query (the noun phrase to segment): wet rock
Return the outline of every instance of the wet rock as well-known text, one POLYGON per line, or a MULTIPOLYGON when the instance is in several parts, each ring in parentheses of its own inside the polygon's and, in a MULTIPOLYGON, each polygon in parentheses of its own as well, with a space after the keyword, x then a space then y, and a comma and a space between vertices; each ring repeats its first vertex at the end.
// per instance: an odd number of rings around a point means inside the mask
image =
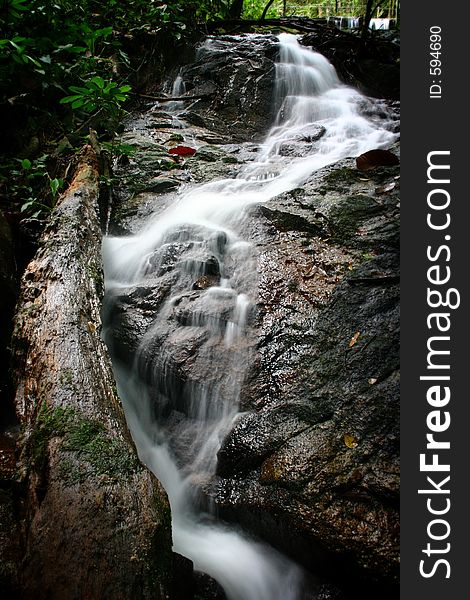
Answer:
POLYGON ((244 414, 239 417, 229 436, 224 442, 218 454, 218 474, 224 477, 230 476, 247 469, 259 466, 263 463, 265 458, 272 453, 273 448, 281 447, 291 438, 298 436, 300 432, 310 429, 312 425, 325 421, 333 414, 327 403, 310 406, 299 403, 297 404, 282 404, 276 407, 270 406, 270 410, 244 414))
POLYGON ((185 114, 185 120, 191 124, 203 128, 207 128, 208 124, 204 118, 196 112, 194 111, 187 111, 185 114))
POLYGON ((318 125, 311 125, 303 132, 297 135, 290 141, 283 142, 278 150, 281 156, 303 157, 312 154, 316 151, 316 147, 315 142, 319 140, 324 135, 326 131, 325 127, 318 125))
POLYGON ((231 139, 246 140, 264 134, 271 123, 272 107, 271 97, 274 80, 274 60, 278 50, 278 43, 275 36, 260 36, 254 41, 252 36, 211 36, 200 46, 193 64, 183 69, 182 74, 188 92, 192 95, 209 95, 199 101, 185 116, 190 123, 216 131, 223 134, 230 134, 231 139))
POLYGON ((195 574, 193 570, 193 565, 192 561, 177 553, 173 553, 173 578, 171 584, 171 598, 179 600, 194 600, 194 580, 195 574))
POLYGON ((180 268, 191 274, 198 275, 205 275, 215 277, 220 276, 220 265, 218 260, 215 256, 201 252, 199 253, 191 253, 176 265, 180 268))
POLYGON ((148 128, 157 129, 168 129, 172 127, 173 125, 173 120, 171 117, 165 118, 160 117, 156 116, 156 117, 149 121, 147 125, 148 128))
POLYGON ((149 180, 141 189, 141 191, 146 191, 156 193, 164 193, 170 190, 177 188, 180 184, 177 180, 162 176, 160 176, 149 180))
POLYGON ((319 124, 309 125, 307 129, 306 127, 303 132, 297 135, 295 139, 302 141, 311 143, 317 141, 324 135, 326 131, 325 127, 319 124))
POLYGON ((395 594, 398 576, 399 390, 399 349, 398 168, 377 168, 365 178, 357 172, 351 159, 318 171, 302 188, 282 195, 252 212, 258 220, 259 324, 258 354, 240 395, 244 411, 223 443, 218 456, 219 489, 214 500, 222 517, 238 521, 289 554, 312 571, 329 574, 354 597, 379 593, 395 594), (388 187, 387 195, 375 190, 388 187))
POLYGON ((362 44, 359 36, 337 36, 331 37, 331 32, 326 29, 322 32, 307 34, 300 40, 302 44, 313 47, 326 56, 333 64, 344 82, 357 88, 364 94, 378 98, 398 99, 400 92, 400 69, 399 65, 400 49, 399 43, 376 34, 370 37, 366 45, 362 44))
POLYGON ((132 361, 140 340, 145 334, 155 318, 162 304, 166 300, 177 277, 175 273, 169 273, 159 277, 157 286, 140 286, 120 291, 114 295, 110 293, 108 303, 104 307, 104 312, 109 314, 106 333, 106 342, 117 358, 125 363, 132 361))
POLYGON ((214 277, 216 276, 203 275, 196 280, 193 285, 191 289, 198 290, 204 290, 209 288, 218 284, 220 278, 214 277))
POLYGON ((226 596, 221 586, 212 578, 206 574, 196 571, 194 574, 194 600, 226 600, 226 596))
POLYGON ((305 144, 307 143, 295 142, 285 142, 280 145, 279 152, 280 156, 301 157, 306 156, 313 153, 315 149, 310 145, 305 144))
POLYGON ((221 148, 209 145, 205 145, 198 148, 197 153, 197 158, 209 162, 214 162, 220 160, 226 163, 238 163, 237 158, 231 154, 227 153, 221 148))

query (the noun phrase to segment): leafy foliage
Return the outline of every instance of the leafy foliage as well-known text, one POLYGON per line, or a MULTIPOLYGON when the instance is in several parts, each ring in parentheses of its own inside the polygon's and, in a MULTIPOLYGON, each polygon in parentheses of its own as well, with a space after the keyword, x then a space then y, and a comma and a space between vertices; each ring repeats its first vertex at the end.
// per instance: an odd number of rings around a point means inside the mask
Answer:
MULTIPOLYGON (((54 205, 65 180, 63 153, 69 153, 81 142, 87 126, 97 129, 101 141, 109 139, 113 149, 112 138, 133 92, 129 81, 140 67, 134 66, 126 50, 130 39, 137 39, 150 33, 167 50, 204 23, 242 14, 244 18, 260 18, 269 0, 1 0, 0 6, 0 124, 3 130, 3 144, 0 171, 0 209, 19 214, 29 219, 44 219, 54 205)), ((326 16, 338 10, 345 14, 363 14, 368 0, 351 0, 345 3, 326 0, 313 4, 305 0, 274 0, 265 16, 270 17, 293 14, 312 16, 326 16)), ((396 5, 396 0, 375 0, 374 6, 396 5)), ((145 62, 145 54, 138 61, 145 62)))
POLYGON ((197 3, 188 1, 165 3, 158 0, 54 0, 4 0, 0 6, 0 116, 5 134, 0 171, 0 207, 9 212, 16 212, 29 219, 45 219, 53 206, 65 182, 59 175, 62 151, 71 152, 74 146, 81 143, 81 132, 88 124, 97 130, 102 139, 111 139, 124 113, 132 88, 126 79, 133 71, 122 41, 139 32, 151 31, 177 41, 187 29, 188 19, 202 12, 197 3))

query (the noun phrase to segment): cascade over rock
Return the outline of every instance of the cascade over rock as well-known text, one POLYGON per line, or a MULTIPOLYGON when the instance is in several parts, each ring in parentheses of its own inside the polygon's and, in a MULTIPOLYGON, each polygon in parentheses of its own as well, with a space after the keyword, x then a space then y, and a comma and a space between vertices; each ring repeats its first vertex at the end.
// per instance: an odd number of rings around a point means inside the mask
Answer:
POLYGON ((119 199, 104 246, 106 280, 105 331, 127 417, 141 460, 155 472, 168 492, 172 506, 174 547, 220 583, 229 599, 370 598, 395 595, 398 570, 398 256, 399 174, 396 166, 382 166, 363 173, 356 169, 355 158, 370 150, 391 148, 397 154, 396 114, 382 101, 368 99, 341 84, 327 59, 299 46, 293 36, 281 36, 280 45, 270 36, 225 36, 206 40, 194 67, 183 67, 179 73, 189 95, 209 93, 222 100, 211 107, 206 99, 191 107, 159 107, 131 118, 121 139, 137 149, 127 165, 119 167, 119 199), (262 65, 261 80, 276 77, 269 110, 256 118, 237 103, 247 69, 238 53, 248 50, 255 65, 262 65), (147 187, 141 167, 173 183, 177 193, 147 187), (196 149, 196 153, 168 162, 168 149, 178 144, 196 149), (246 530, 270 543, 271 547, 220 521, 217 517, 243 525, 246 530), (263 131, 275 120, 264 143, 241 142, 263 131), (231 112, 245 115, 247 125, 230 121, 231 112), (220 69, 220 77, 204 66, 214 59, 220 69), (312 581, 296 562, 316 576, 312 581))
POLYGON ((241 523, 290 554, 310 569, 336 573, 349 588, 353 577, 365 580, 370 588, 372 582, 398 582, 399 489, 399 263, 397 250, 399 245, 397 168, 376 169, 365 182, 351 159, 317 172, 301 189, 288 193, 254 210, 257 226, 259 288, 258 307, 259 332, 256 358, 241 390, 242 413, 219 449, 217 469, 221 479, 214 498, 221 516, 241 523))

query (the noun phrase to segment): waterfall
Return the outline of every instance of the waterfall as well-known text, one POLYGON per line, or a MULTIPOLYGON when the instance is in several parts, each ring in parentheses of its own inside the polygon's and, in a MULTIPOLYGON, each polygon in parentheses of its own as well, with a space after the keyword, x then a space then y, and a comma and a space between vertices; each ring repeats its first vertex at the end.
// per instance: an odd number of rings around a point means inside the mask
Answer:
MULTIPOLYGON (((184 95, 186 91, 186 86, 180 71, 173 82, 171 93, 171 98, 178 98, 184 95)), ((176 115, 181 112, 184 108, 184 101, 180 100, 176 100, 167 103, 166 107, 167 111, 176 115)), ((176 127, 181 127, 181 124, 176 124, 176 127)), ((176 117, 173 118, 176 119, 176 117)))
POLYGON ((389 30, 391 27, 391 22, 392 20, 388 18, 372 18, 369 25, 370 29, 377 30, 389 30))
MULTIPOLYGON (((240 238, 240 225, 249 207, 302 184, 314 171, 339 159, 391 144, 395 135, 380 123, 361 116, 360 107, 366 100, 358 92, 341 84, 332 65, 322 56, 299 45, 295 36, 281 33, 274 95, 278 116, 255 161, 244 167, 235 179, 221 180, 183 190, 169 207, 152 218, 138 234, 126 237, 106 237, 103 244, 107 311, 113 311, 113 301, 127 289, 148 288, 165 279, 172 288, 151 325, 143 335, 135 355, 134 365, 124 366, 115 360, 115 371, 129 426, 142 461, 154 472, 167 490, 172 508, 174 549, 192 560, 195 567, 217 579, 230 600, 297 600, 302 597, 302 570, 272 548, 252 539, 236 527, 218 522, 205 492, 214 480, 218 448, 237 416, 242 383, 253 356, 255 341, 254 320, 257 282, 255 250, 249 240, 240 238), (285 155, 286 145, 307 142, 313 150, 305 156, 285 155), (168 260, 173 268, 168 276, 168 260), (187 372, 181 376, 182 364, 187 372)), ((112 354, 112 330, 104 333, 112 354)))

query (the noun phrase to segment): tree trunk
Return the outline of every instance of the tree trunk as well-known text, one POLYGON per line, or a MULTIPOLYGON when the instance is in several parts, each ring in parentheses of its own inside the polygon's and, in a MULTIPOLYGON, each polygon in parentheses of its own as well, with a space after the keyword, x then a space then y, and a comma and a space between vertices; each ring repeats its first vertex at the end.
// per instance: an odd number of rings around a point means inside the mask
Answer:
POLYGON ((166 598, 172 566, 170 512, 166 494, 157 480, 138 460, 116 391, 109 358, 100 334, 100 308, 103 289, 100 248, 101 238, 98 209, 99 173, 96 153, 90 145, 83 150, 75 178, 54 209, 36 255, 24 274, 16 316, 13 341, 16 387, 16 410, 24 432, 21 448, 20 471, 25 492, 23 521, 24 557, 20 575, 20 596, 25 599, 102 598, 166 598))
POLYGON ((267 4, 264 9, 260 19, 260 21, 263 21, 265 18, 268 11, 272 4, 273 4, 274 0, 269 0, 267 4))
POLYGON ((243 11, 243 0, 233 0, 229 8, 228 14, 229 18, 236 19, 240 19, 243 11))
POLYGON ((368 36, 369 25, 372 16, 374 0, 367 0, 366 8, 364 17, 362 25, 361 38, 364 43, 368 36))

